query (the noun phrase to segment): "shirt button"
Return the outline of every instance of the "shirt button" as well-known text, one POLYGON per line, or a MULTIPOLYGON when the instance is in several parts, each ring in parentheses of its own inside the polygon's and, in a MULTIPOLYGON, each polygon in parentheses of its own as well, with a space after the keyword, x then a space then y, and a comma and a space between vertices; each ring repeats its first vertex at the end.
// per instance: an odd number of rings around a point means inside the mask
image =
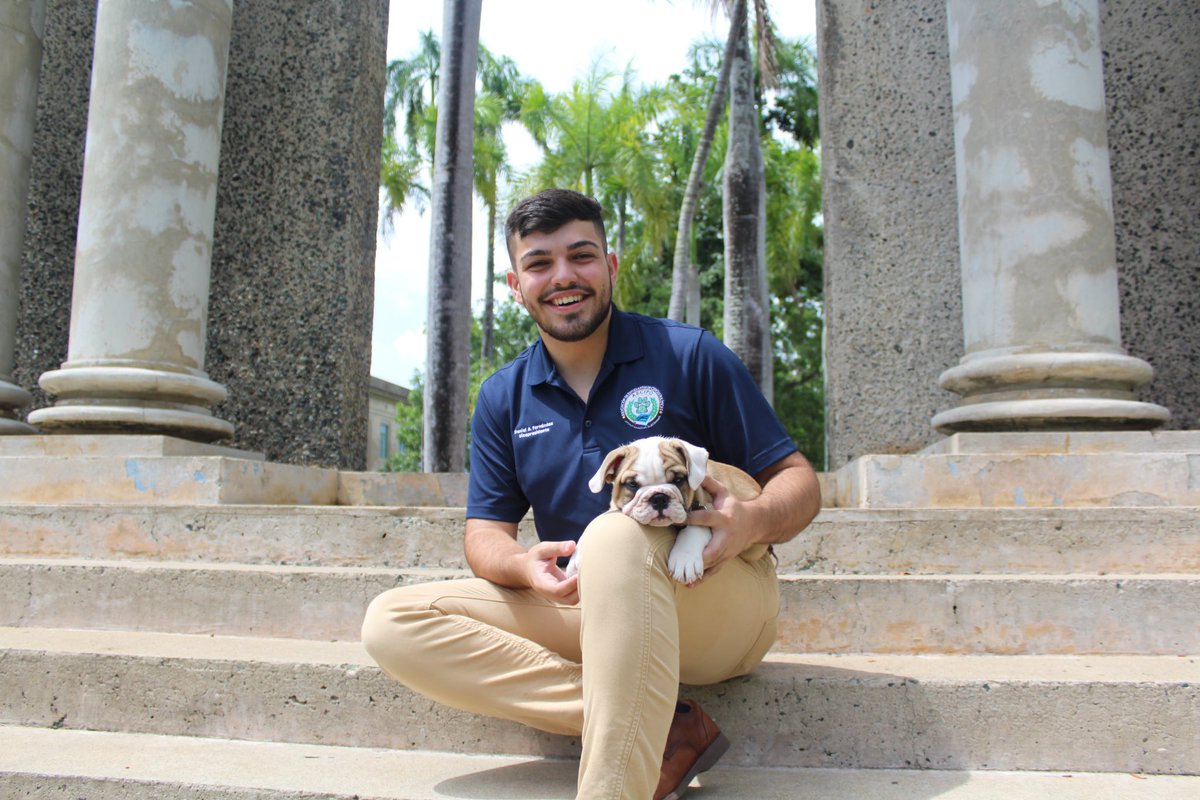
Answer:
POLYGON ((586 428, 590 428, 592 426, 592 422, 589 418, 589 420, 585 420, 584 424, 586 428))

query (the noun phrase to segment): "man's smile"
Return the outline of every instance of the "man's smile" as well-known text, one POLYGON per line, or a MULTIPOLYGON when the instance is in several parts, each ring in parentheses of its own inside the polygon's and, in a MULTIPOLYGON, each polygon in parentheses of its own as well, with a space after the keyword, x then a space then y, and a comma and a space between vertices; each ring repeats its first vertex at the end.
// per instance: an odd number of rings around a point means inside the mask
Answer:
POLYGON ((587 293, 576 290, 569 293, 554 295, 542 301, 556 308, 565 309, 580 304, 588 297, 587 293))

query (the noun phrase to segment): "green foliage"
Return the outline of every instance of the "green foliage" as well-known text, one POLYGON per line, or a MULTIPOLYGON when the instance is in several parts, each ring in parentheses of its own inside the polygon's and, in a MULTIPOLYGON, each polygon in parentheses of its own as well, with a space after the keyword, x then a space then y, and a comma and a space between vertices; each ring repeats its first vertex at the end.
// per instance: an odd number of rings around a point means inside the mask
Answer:
POLYGON ((384 465, 383 471, 392 472, 416 472, 421 470, 422 460, 423 425, 423 381, 420 371, 414 371, 412 382, 407 400, 397 403, 395 421, 396 451, 384 465))
POLYGON ((816 147, 819 139, 817 94, 815 57, 808 42, 803 40, 778 40, 776 52, 778 87, 765 115, 766 123, 785 133, 790 134, 795 141, 810 148, 816 147))

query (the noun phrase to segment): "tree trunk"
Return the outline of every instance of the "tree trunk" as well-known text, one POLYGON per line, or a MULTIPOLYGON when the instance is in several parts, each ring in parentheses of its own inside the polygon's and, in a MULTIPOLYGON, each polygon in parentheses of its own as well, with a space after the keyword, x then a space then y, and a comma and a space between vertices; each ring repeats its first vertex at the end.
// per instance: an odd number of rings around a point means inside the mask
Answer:
MULTIPOLYGON (((727 93, 735 45, 739 38, 743 38, 746 25, 746 0, 737 0, 731 15, 730 29, 716 86, 709 104, 704 127, 692 163, 681 207, 676 239, 672 275, 672 288, 668 314, 669 319, 678 321, 683 320, 687 311, 688 287, 688 271, 691 254, 691 231, 703 177, 704 170, 727 93)), ((698 305, 695 313, 698 319, 698 305)))
POLYGON ((618 264, 625 265, 623 261, 626 241, 627 229, 627 208, 626 199, 623 195, 619 201, 618 210, 618 223, 616 247, 616 253, 618 257, 618 264))
POLYGON ((427 472, 457 472, 465 469, 471 310, 470 305, 474 90, 482 0, 446 0, 445 5, 432 199, 427 336, 427 366, 422 469, 427 472))
POLYGON ((495 203, 489 203, 487 207, 488 217, 488 242, 486 258, 486 270, 484 294, 484 303, 481 351, 481 359, 485 365, 492 363, 494 352, 494 297, 495 275, 495 240, 497 211, 495 203))
POLYGON ((724 342, 739 356, 769 400, 772 381, 769 308, 765 295, 766 277, 764 229, 760 226, 765 217, 765 175, 747 31, 743 23, 732 60, 730 83, 729 143, 724 163, 723 207, 725 267, 724 342))
POLYGON ((687 291, 686 314, 685 320, 687 324, 699 327, 701 323, 701 297, 698 266, 693 262, 689 262, 687 272, 687 291))

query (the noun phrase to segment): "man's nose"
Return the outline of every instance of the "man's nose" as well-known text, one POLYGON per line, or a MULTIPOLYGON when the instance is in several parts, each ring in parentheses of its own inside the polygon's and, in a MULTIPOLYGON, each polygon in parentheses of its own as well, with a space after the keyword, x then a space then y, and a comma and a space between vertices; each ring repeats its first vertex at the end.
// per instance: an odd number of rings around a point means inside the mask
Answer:
POLYGON ((554 283, 559 284, 566 284, 575 281, 575 270, 569 259, 566 258, 554 259, 551 272, 551 278, 554 283))

